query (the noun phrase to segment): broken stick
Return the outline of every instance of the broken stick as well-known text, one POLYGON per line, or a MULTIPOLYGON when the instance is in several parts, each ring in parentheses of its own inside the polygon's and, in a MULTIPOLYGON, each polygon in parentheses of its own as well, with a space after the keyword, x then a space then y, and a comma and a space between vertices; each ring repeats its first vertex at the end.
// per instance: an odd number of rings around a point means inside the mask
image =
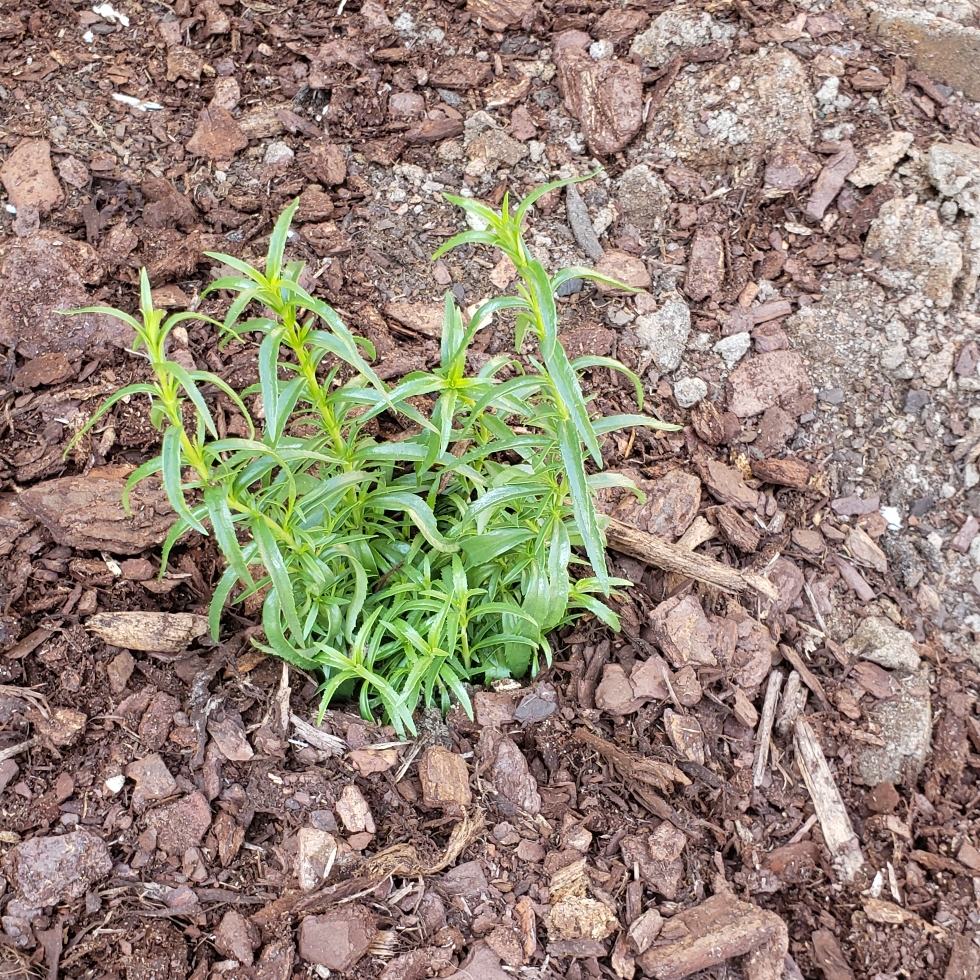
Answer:
POLYGON ((752 589, 773 600, 778 600, 778 593, 774 585, 762 576, 752 572, 735 569, 705 555, 694 553, 613 518, 605 531, 610 548, 664 570, 681 574, 687 577, 733 592, 740 592, 752 589))
POLYGON ((794 728, 794 740, 798 765, 812 800, 825 842, 830 853, 833 866, 843 881, 853 881, 863 866, 863 857, 860 846, 837 786, 816 735, 804 716, 800 715, 796 720, 794 728))
POLYGON ((769 755, 772 728, 778 700, 779 693, 783 679, 782 673, 776 669, 770 673, 761 716, 757 732, 758 743, 753 772, 753 786, 758 789, 763 783, 769 755))

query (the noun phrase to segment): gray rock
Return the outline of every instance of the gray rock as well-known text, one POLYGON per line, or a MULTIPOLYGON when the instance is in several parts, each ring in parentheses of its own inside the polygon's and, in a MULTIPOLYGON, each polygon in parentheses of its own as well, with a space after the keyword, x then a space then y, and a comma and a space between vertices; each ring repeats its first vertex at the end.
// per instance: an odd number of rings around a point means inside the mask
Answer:
POLYGON ((807 147, 813 143, 813 121, 816 109, 808 75, 798 58, 779 45, 741 58, 736 76, 732 65, 726 61, 706 72, 680 73, 659 108, 652 115, 646 139, 682 161, 701 170, 705 167, 729 165, 736 161, 763 157, 779 140, 795 140, 807 147), (733 87, 734 76, 740 83, 733 87))
POLYGON ((945 384, 952 371, 954 363, 955 351, 951 344, 947 344, 939 351, 929 354, 925 359, 922 366, 922 375, 926 384, 931 387, 940 387, 945 384))
POLYGON ((914 134, 895 129, 886 140, 868 145, 861 150, 859 164, 847 177, 848 181, 859 187, 864 187, 876 185, 888 177, 897 163, 906 154, 914 139, 914 134))
POLYGON ((623 173, 616 183, 616 195, 617 205, 626 221, 642 232, 657 233, 663 231, 666 213, 671 201, 670 188, 648 165, 642 164, 633 167, 623 173))
POLYGON ((267 146, 264 158, 264 162, 267 166, 286 165, 290 164, 295 156, 294 152, 284 141, 273 141, 267 146))
POLYGON ((685 378, 678 381, 674 386, 673 394, 678 406, 682 408, 688 408, 692 407, 705 398, 708 393, 708 386, 704 380, 696 378, 685 378))
POLYGON ((980 100, 980 72, 976 69, 980 60, 980 30, 974 27, 961 25, 923 10, 902 10, 891 4, 885 4, 871 13, 870 28, 898 54, 911 60, 914 66, 936 80, 962 90, 967 97, 973 100, 980 100))
POLYGON ((980 215, 980 148, 964 142, 955 141, 949 144, 937 143, 930 148, 927 158, 927 170, 930 179, 940 194, 955 201, 963 210, 972 215, 980 215))
POLYGON ((644 66, 658 68, 664 66, 677 54, 714 42, 729 42, 738 32, 734 26, 715 21, 710 15, 685 8, 666 11, 655 19, 650 28, 635 37, 630 50, 631 57, 635 60, 639 59, 644 66))
POLYGON ((691 317, 689 307, 680 299, 667 299, 659 310, 654 313, 638 317, 635 324, 636 333, 641 343, 650 350, 659 369, 665 372, 673 371, 679 366, 691 330, 691 317))
POLYGON ((720 356, 730 371, 749 350, 753 341, 749 333, 737 333, 723 338, 715 344, 712 349, 720 356))
POLYGON ((100 879, 112 870, 112 861, 104 840, 84 829, 60 836, 35 837, 12 848, 3 861, 3 870, 26 907, 41 908, 60 903, 70 902, 83 896, 91 884, 100 879))
MULTIPOLYGON (((875 371, 873 357, 888 349, 877 333, 885 329, 885 317, 888 312, 884 291, 876 283, 860 278, 831 282, 819 302, 801 308, 785 321, 785 328, 793 343, 807 358, 816 383, 822 388, 841 387, 852 391, 853 383, 875 371)), ((904 346, 890 356, 896 365, 905 360, 904 346)))
POLYGON ((615 47, 613 43, 607 39, 602 39, 593 43, 589 48, 589 54, 595 61, 605 60, 613 57, 615 51, 615 47))
POLYGON ((953 285, 963 269, 963 254, 959 245, 948 240, 935 210, 917 204, 915 194, 906 198, 898 197, 886 202, 871 226, 865 244, 865 254, 869 257, 879 257, 885 269, 895 274, 896 284, 913 286, 942 310, 950 306, 953 296, 953 285))
POLYGON ((467 146, 467 154, 472 161, 484 161, 487 170, 494 170, 501 166, 512 167, 527 155, 529 151, 525 145, 500 130, 492 129, 482 133, 471 141, 467 146))
POLYGON ((862 621, 854 635, 845 644, 845 648, 850 655, 876 663, 885 668, 913 673, 919 669, 920 657, 915 648, 912 636, 884 617, 870 616, 862 621))
POLYGON ((932 721, 928 679, 924 672, 906 677, 902 680, 901 689, 896 697, 875 702, 869 710, 867 717, 869 723, 875 726, 875 732, 886 744, 882 746, 869 746, 861 750, 856 757, 857 770, 867 785, 874 786, 882 782, 905 783, 913 785, 924 764, 930 743, 932 721))

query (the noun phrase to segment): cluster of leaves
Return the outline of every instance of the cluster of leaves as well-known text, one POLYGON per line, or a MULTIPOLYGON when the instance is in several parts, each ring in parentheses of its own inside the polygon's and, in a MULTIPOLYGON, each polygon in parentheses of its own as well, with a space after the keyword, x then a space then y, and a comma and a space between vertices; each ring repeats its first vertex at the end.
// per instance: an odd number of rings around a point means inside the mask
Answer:
MULTIPOLYGON (((607 574, 602 525, 592 502, 598 488, 631 484, 614 474, 586 473, 587 457, 601 470, 600 440, 607 432, 635 425, 667 426, 642 414, 593 419, 579 381, 580 372, 600 365, 623 371, 618 362, 595 356, 570 361, 559 341, 555 290, 573 276, 603 279, 591 270, 571 267, 549 277, 524 243, 520 226, 534 200, 559 182, 538 188, 511 213, 506 196, 499 213, 473 200, 450 198, 483 226, 447 241, 437 255, 464 243, 495 246, 511 258, 521 279, 517 295, 488 299, 466 324, 447 293, 439 366, 388 387, 370 368, 374 353, 368 341, 354 336, 333 309, 300 286, 301 263, 283 261, 294 204, 278 219, 262 272, 229 255, 212 255, 235 272, 209 287, 235 294, 224 324, 188 312, 165 317, 152 306, 148 281, 142 274, 140 318, 100 308, 130 324, 148 357, 156 380, 119 391, 100 409, 99 416, 121 398, 142 393, 151 397, 153 423, 163 430, 161 454, 132 473, 127 488, 158 474, 178 518, 164 547, 164 566, 173 544, 190 528, 213 535, 228 564, 211 602, 211 627, 216 638, 225 603, 263 593, 264 649, 304 669, 322 671, 322 706, 339 696, 356 698, 365 717, 381 712, 400 732, 414 731, 413 713, 420 702, 446 708, 454 697, 469 711, 468 684, 524 675, 550 656, 547 633, 587 612, 616 627, 616 615, 598 598, 623 583, 607 574), (167 337, 176 325, 191 317, 209 321, 227 337, 259 334, 259 384, 238 394, 212 373, 188 370, 166 356, 167 337), (531 334, 540 356, 526 368, 512 355, 494 357, 475 376, 466 376, 467 352, 477 333, 504 310, 516 312, 515 352, 531 334), (217 389, 229 397, 248 424, 249 438, 219 438, 207 399, 217 389), (393 443, 376 438, 376 418, 386 411, 408 421, 413 435, 393 443)), ((641 407, 643 389, 631 375, 641 407)))

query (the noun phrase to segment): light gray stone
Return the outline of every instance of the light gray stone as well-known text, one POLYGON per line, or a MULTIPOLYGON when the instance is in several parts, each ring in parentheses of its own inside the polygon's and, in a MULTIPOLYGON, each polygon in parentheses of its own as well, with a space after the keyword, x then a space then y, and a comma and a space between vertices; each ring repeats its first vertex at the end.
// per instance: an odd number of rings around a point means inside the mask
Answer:
POLYGON ((635 37, 630 50, 631 57, 635 60, 639 59, 644 66, 656 68, 665 66, 676 54, 715 42, 724 42, 732 40, 738 31, 734 26, 714 20, 709 14, 683 7, 667 11, 658 16, 647 30, 635 37))
POLYGON ((647 139, 664 153, 699 169, 751 159, 762 159, 779 140, 795 140, 807 147, 813 143, 813 124, 816 108, 808 74, 797 57, 780 45, 736 60, 728 59, 705 73, 680 73, 671 88, 668 96, 651 116, 647 139))
POLYGON ((954 200, 958 206, 971 215, 980 215, 980 148, 967 143, 955 141, 949 144, 937 143, 930 148, 927 158, 927 172, 932 183, 943 196, 954 200))
POLYGON ((875 702, 868 711, 867 720, 873 731, 886 744, 863 747, 856 755, 857 770, 867 785, 874 786, 882 782, 903 783, 913 785, 924 764, 930 744, 932 721, 928 679, 925 672, 907 676, 903 678, 900 691, 896 697, 875 702))
POLYGON ((678 406, 682 408, 688 408, 692 407, 705 398, 708 393, 708 386, 704 380, 696 378, 685 378, 678 381, 674 386, 673 394, 678 406))
POLYGON ((862 149, 858 166, 847 176, 847 180, 856 186, 863 187, 876 185, 888 177, 897 163, 906 154, 914 139, 914 134, 896 129, 883 141, 870 144, 862 149))
POLYGON ((963 253, 956 241, 948 241, 936 212, 930 208, 917 204, 915 194, 905 197, 898 197, 884 203, 870 229, 865 244, 865 256, 881 259, 885 270, 892 272, 897 284, 914 287, 941 309, 949 308, 953 298, 953 285, 963 269, 963 253))
POLYGON ((749 351, 752 341, 749 333, 736 333, 723 338, 716 343, 712 348, 724 361, 727 369, 731 370, 740 359, 749 351))
POLYGON ((666 213, 671 201, 671 192, 666 183, 647 165, 641 164, 626 170, 616 182, 616 196, 618 209, 627 222, 633 225, 641 232, 658 233, 663 231, 666 213))
POLYGON ((637 317, 635 328, 640 342, 649 349, 658 368, 665 372, 673 371, 679 366, 691 330, 691 317, 689 307, 680 299, 667 299, 655 313, 637 317))
POLYGON ((863 620, 854 634, 845 644, 845 648, 850 655, 873 662, 885 668, 913 673, 919 669, 920 657, 915 648, 912 636, 884 617, 870 616, 863 620))
POLYGON ((284 141, 274 141, 267 146, 263 161, 267 165, 272 166, 291 163, 295 156, 294 152, 284 141))

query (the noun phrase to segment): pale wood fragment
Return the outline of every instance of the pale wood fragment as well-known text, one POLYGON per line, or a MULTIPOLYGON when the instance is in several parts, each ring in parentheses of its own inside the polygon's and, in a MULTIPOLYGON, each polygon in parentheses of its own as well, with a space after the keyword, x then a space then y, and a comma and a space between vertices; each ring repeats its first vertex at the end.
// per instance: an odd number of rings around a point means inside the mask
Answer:
POLYGON ((742 965, 744 975, 755 980, 781 980, 788 946, 787 926, 777 914, 739 900, 729 893, 719 893, 707 899, 700 905, 682 912, 668 920, 651 946, 636 958, 645 975, 659 980, 680 980, 736 957, 745 957, 742 965))
POLYGON ((667 571, 679 573, 687 577, 716 586, 727 591, 740 592, 752 589, 774 601, 778 601, 778 592, 773 584, 759 574, 731 568, 705 555, 693 553, 683 548, 617 520, 613 519, 605 530, 610 548, 667 571))
POLYGON ((777 715, 776 722, 777 731, 782 735, 787 735, 793 728, 796 718, 803 710, 806 700, 806 693, 802 688, 802 684, 799 672, 793 669, 788 676, 777 715))
POLYGON ((332 756, 339 756, 344 754, 348 747, 344 740, 305 721, 294 714, 290 714, 290 721, 298 736, 315 748, 332 756))
POLYGON ((778 700, 779 693, 783 679, 782 673, 774 669, 770 674, 757 734, 758 738, 757 754, 755 759, 753 771, 753 786, 757 788, 763 784, 768 759, 772 728, 778 700))
POLYGON ((814 806, 826 845, 831 855, 832 864, 843 881, 853 881, 863 866, 863 857, 858 840, 831 771, 815 734, 804 716, 799 715, 794 726, 794 740, 798 764, 814 806))
POLYGON ((689 551, 693 551, 702 544, 718 536, 718 529, 709 522, 703 516, 698 515, 680 538, 676 542, 675 547, 689 551))
POLYGON ((93 615, 86 620, 85 627, 112 646, 132 650, 177 653, 186 649, 194 639, 207 633, 209 629, 208 618, 196 614, 160 612, 112 612, 93 615))
POLYGON ((799 679, 815 694, 822 703, 825 709, 829 709, 831 704, 820 681, 809 669, 798 653, 791 647, 782 643, 779 648, 782 655, 794 668, 799 675, 799 679))

